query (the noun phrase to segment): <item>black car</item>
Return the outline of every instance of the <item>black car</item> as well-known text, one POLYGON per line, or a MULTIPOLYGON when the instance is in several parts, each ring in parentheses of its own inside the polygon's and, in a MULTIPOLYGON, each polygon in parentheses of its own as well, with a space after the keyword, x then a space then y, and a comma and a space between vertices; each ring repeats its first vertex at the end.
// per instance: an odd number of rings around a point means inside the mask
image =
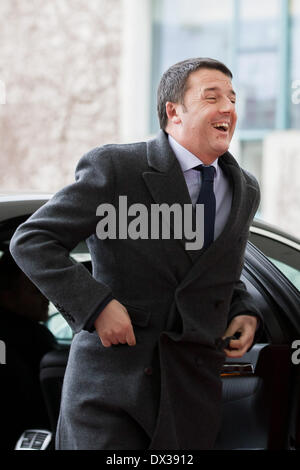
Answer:
MULTIPOLYGON (((300 413, 299 402, 300 380, 300 282, 300 240, 285 233, 261 221, 255 219, 251 228, 249 241, 247 247, 242 277, 263 315, 265 324, 263 336, 241 359, 227 359, 222 370, 223 392, 223 423, 214 449, 300 449, 300 413)), ((52 448, 59 410, 61 389, 70 345, 72 340, 72 331, 60 313, 50 303, 49 310, 49 319, 45 324, 55 337, 57 342, 56 348, 44 355, 40 364, 40 383, 49 420, 49 434, 40 430, 30 429, 23 435, 18 443, 18 448, 34 449, 52 448)), ((4 252, 8 247, 10 239, 18 225, 49 199, 51 195, 33 194, 0 196, 0 251, 4 252)), ((87 269, 91 269, 90 257, 85 243, 81 242, 70 255, 75 262, 84 263, 87 269)), ((0 363, 0 368, 7 366, 0 363)))

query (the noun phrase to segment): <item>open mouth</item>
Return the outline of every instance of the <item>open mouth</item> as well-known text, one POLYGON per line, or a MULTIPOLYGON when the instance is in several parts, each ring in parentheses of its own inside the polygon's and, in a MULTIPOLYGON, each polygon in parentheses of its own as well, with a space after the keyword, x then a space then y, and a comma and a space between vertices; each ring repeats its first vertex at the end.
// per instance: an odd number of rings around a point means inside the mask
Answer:
POLYGON ((213 124, 213 127, 217 130, 221 132, 226 133, 229 129, 229 124, 224 122, 220 123, 213 124))

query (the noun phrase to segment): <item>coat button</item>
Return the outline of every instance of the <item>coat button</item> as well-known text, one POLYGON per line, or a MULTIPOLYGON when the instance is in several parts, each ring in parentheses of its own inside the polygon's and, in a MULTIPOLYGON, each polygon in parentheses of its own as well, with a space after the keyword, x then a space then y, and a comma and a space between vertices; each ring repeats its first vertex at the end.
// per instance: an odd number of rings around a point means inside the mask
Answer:
POLYGON ((215 307, 217 308, 221 307, 224 303, 224 300, 222 299, 220 299, 215 302, 215 307))
POLYGON ((152 375, 153 372, 152 367, 147 367, 144 369, 144 373, 149 376, 152 375))

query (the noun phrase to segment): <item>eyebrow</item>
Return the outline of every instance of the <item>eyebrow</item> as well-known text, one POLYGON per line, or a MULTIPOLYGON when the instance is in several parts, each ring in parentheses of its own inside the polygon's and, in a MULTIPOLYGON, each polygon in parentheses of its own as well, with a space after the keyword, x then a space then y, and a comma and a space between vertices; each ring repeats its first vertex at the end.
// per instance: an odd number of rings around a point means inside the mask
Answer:
MULTIPOLYGON (((206 88, 202 91, 204 92, 211 91, 218 91, 222 90, 218 87, 212 87, 208 88, 206 88)), ((229 92, 231 95, 236 96, 236 94, 234 90, 232 88, 229 92)))

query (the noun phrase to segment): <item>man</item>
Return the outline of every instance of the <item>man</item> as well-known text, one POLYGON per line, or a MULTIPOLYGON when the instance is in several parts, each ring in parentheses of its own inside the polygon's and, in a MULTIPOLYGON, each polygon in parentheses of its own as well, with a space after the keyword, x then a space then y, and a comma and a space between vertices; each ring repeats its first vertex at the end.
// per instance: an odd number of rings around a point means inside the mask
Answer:
MULTIPOLYGON (((76 173, 76 182, 58 193, 17 230, 11 243, 12 254, 27 274, 64 315, 76 334, 73 340, 64 382, 56 445, 60 449, 212 449, 220 424, 221 381, 220 369, 225 357, 221 338, 239 336, 231 340, 225 351, 229 357, 241 357, 252 345, 259 315, 240 278, 249 228, 259 203, 259 190, 256 180, 241 169, 227 151, 236 125, 235 96, 231 82, 232 75, 225 65, 212 59, 192 59, 174 65, 163 75, 158 92, 158 108, 161 130, 156 138, 148 142, 122 145, 108 145, 92 150, 80 160, 76 173), (99 218, 97 209, 104 204, 112 204, 120 216, 120 196, 125 196, 128 208, 146 207, 149 215, 154 204, 178 204, 183 208, 197 202, 204 205, 204 245, 200 250, 186 249, 186 239, 156 237, 129 237, 124 234, 124 220, 120 217, 116 236, 100 237, 95 233, 99 218), (69 259, 69 253, 82 239, 87 239, 93 266, 93 276, 69 259), (202 165, 215 167, 214 191, 210 189, 212 178, 201 177, 202 165)), ((170 220, 171 231, 177 229, 170 220)))

